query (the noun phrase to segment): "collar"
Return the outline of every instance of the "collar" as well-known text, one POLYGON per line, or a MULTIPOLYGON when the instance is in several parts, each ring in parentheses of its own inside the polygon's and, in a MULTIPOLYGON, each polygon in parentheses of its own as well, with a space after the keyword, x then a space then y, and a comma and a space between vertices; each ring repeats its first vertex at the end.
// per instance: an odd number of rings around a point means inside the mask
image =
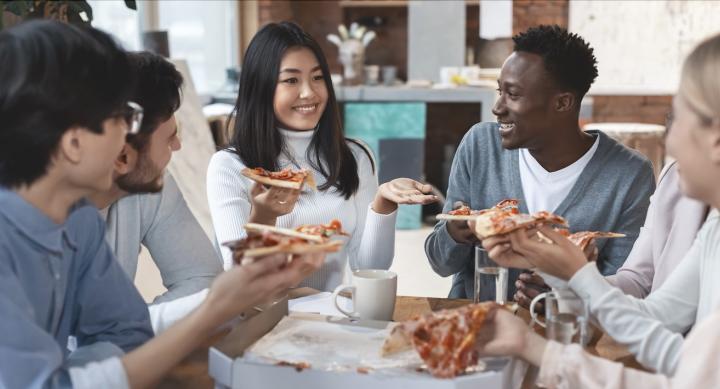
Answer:
MULTIPOLYGON (((73 250, 77 249, 76 243, 72 240, 67 231, 65 223, 61 224, 56 223, 50 219, 44 214, 13 191, 0 186, 0 214, 5 218, 8 225, 14 228, 28 239, 48 250, 59 253, 63 252, 63 240, 68 243, 73 250)), ((77 208, 77 204, 72 207, 68 216, 77 208)))

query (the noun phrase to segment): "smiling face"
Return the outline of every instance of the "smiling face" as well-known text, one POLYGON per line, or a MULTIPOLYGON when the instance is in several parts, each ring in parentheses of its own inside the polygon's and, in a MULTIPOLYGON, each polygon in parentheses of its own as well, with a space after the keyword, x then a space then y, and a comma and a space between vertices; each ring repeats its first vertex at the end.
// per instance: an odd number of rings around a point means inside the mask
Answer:
POLYGON ((173 115, 167 120, 163 122, 153 131, 147 144, 142 150, 138 152, 137 161, 132 171, 116 178, 116 183, 120 188, 129 193, 154 193, 162 190, 165 169, 169 163, 173 152, 181 149, 181 143, 178 134, 178 128, 175 116, 173 115))
POLYGON ((286 129, 300 131, 313 130, 317 125, 325 109, 328 98, 328 92, 325 82, 325 77, 321 70, 318 60, 310 49, 302 47, 287 50, 281 61, 279 74, 273 102, 274 112, 280 126, 286 129))
POLYGON ((707 203, 712 203, 714 198, 718 197, 717 193, 720 192, 720 154, 720 126, 717 119, 707 118, 700 114, 684 97, 681 90, 673 101, 673 122, 668 130, 666 142, 668 154, 676 159, 682 192, 688 196, 707 203))
POLYGON ((500 132, 503 147, 507 149, 532 148, 540 146, 559 124, 558 115, 555 109, 558 90, 556 86, 545 69, 542 57, 536 54, 524 52, 513 52, 507 59, 503 65, 498 83, 498 89, 499 97, 493 108, 493 112, 497 117, 500 127, 500 132))

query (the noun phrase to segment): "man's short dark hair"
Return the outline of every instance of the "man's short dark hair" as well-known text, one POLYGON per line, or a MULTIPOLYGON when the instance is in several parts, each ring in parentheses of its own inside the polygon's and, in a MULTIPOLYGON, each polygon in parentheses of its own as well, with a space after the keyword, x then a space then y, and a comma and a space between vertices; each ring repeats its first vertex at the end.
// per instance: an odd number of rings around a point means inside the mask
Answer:
POLYGON ((139 133, 127 136, 127 142, 137 150, 142 151, 146 146, 151 135, 160 124, 169 119, 180 106, 181 102, 181 89, 183 82, 183 78, 172 63, 159 55, 148 52, 134 52, 128 54, 131 64, 137 80, 131 99, 141 105, 144 110, 143 121, 139 133))
POLYGON ((542 57, 546 69, 553 79, 559 86, 567 88, 576 93, 580 99, 585 95, 598 75, 597 62, 592 49, 586 41, 577 34, 570 33, 565 29, 558 26, 541 25, 537 27, 533 27, 522 33, 517 34, 512 38, 514 42, 514 51, 534 53, 542 57))
POLYGON ((66 131, 74 126, 84 127, 95 133, 102 133, 102 122, 123 110, 132 90, 134 79, 126 53, 109 35, 91 28, 80 28, 54 21, 36 20, 20 24, 0 33, 0 185, 11 188, 31 184, 46 173, 61 138, 66 131))

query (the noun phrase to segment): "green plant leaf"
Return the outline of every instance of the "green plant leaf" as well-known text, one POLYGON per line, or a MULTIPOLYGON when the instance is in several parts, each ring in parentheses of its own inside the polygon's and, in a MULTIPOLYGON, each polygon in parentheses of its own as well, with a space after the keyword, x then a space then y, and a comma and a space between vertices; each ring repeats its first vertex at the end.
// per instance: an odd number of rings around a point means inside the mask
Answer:
POLYGON ((33 9, 34 5, 32 0, 14 0, 16 1, 3 2, 3 9, 14 14, 18 16, 24 17, 33 9))

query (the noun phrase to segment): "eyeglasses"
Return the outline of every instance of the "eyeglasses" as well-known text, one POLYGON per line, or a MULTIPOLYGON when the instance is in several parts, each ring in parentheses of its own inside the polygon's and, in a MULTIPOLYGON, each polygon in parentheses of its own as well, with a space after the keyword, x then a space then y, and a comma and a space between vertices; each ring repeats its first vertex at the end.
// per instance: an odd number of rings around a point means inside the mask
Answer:
POLYGON ((137 134, 140 130, 143 118, 143 113, 144 111, 141 105, 131 101, 127 101, 126 105, 116 114, 112 116, 117 117, 121 117, 126 123, 128 127, 127 134, 137 134))

